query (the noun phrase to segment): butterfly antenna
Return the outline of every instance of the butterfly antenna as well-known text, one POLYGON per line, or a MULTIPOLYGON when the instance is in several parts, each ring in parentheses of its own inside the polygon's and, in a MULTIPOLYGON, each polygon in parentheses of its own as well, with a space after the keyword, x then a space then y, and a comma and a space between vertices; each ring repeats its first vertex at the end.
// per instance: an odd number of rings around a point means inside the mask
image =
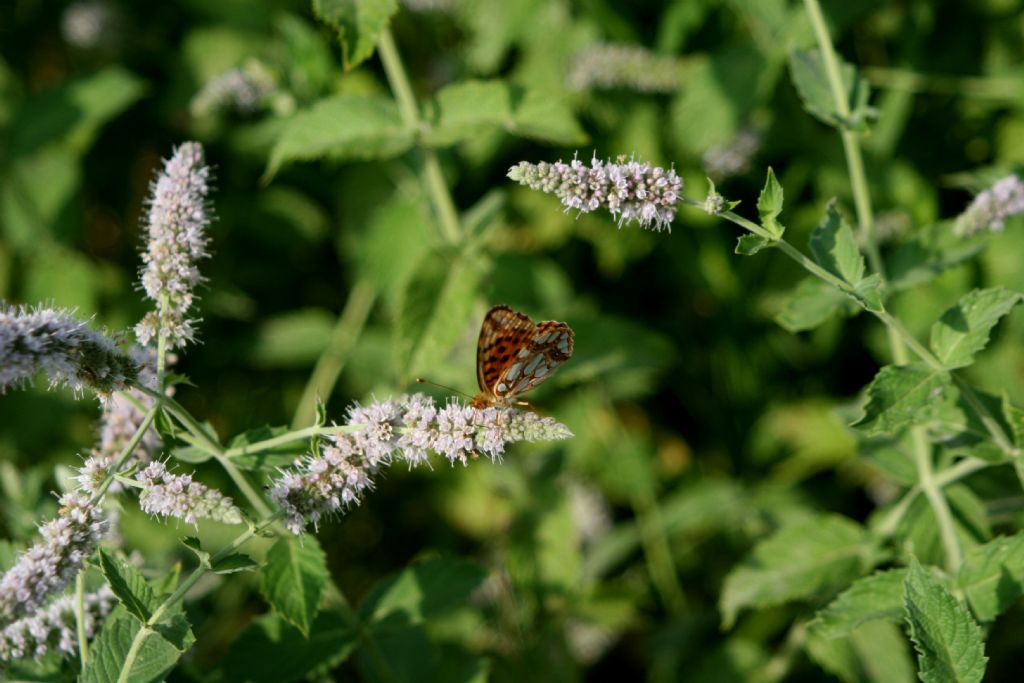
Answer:
POLYGON ((451 387, 437 383, 421 378, 416 378, 415 381, 420 384, 426 384, 434 386, 454 393, 462 396, 469 399, 474 398, 464 393, 451 387))

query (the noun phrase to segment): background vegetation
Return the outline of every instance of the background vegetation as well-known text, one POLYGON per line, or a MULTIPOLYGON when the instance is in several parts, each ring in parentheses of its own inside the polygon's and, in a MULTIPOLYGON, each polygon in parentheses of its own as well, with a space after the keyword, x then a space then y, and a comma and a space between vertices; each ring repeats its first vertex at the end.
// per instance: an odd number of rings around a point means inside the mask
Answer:
MULTIPOLYGON (((217 177, 211 259, 203 263, 200 344, 182 354, 176 367, 196 385, 178 387, 177 399, 224 437, 265 425, 308 424, 307 383, 341 373, 327 400, 327 418, 342 422, 350 402, 417 390, 417 375, 473 393, 475 338, 486 308, 505 302, 537 319, 566 320, 576 332, 576 356, 528 399, 577 434, 565 444, 516 446, 501 463, 388 472, 362 506, 319 529, 337 599, 363 605, 381 580, 424 559, 459 557, 488 577, 470 598, 459 593, 424 611, 420 641, 381 639, 350 657, 326 643, 280 641, 283 680, 317 675, 374 680, 549 680, 913 680, 917 664, 903 631, 881 620, 836 641, 817 636, 809 620, 854 577, 773 578, 817 587, 787 600, 737 602, 723 628, 723 583, 758 543, 780 529, 839 524, 830 512, 870 529, 915 479, 913 464, 848 428, 862 412, 864 387, 890 359, 884 327, 870 316, 832 316, 805 332, 785 328, 800 268, 773 250, 748 258, 732 253, 739 229, 692 208, 682 208, 668 234, 617 226, 607 214, 564 212, 556 199, 511 183, 504 175, 517 162, 626 155, 678 170, 689 197, 704 198, 708 174, 750 219, 769 164, 785 188, 787 239, 802 247, 831 197, 852 218, 853 198, 840 136, 806 112, 789 74, 790 50, 816 44, 802 4, 783 0, 693 0, 634 2, 515 0, 406 2, 394 16, 390 29, 432 137, 424 147, 380 131, 399 110, 374 108, 392 92, 378 56, 364 61, 303 1, 53 2, 18 0, 0 11, 0 299, 69 306, 113 329, 128 329, 146 312, 137 289, 139 222, 152 173, 175 144, 202 140, 217 177), (672 59, 673 85, 652 94, 632 86, 572 88, 567 80, 575 58, 598 43, 637 44, 672 59), (241 66, 266 78, 267 90, 248 113, 195 99, 214 77, 241 66), (450 233, 429 180, 436 161, 463 222, 450 233), (495 104, 493 87, 446 102, 443 87, 472 79, 502 79, 506 101, 495 104), (755 142, 727 174, 714 164, 739 134, 755 142)), ((971 194, 1024 161, 1024 14, 1019 0, 945 1, 823 2, 838 52, 861 69, 874 111, 863 139, 870 192, 886 257, 898 273, 905 245, 970 203, 971 194)), ((96 402, 38 388, 0 395, 0 516, 7 562, 57 506, 49 491, 95 442, 96 402)), ((259 615, 268 611, 253 573, 202 582, 186 605, 198 641, 169 680, 236 680, 259 615)), ((1024 240, 1016 218, 985 247, 937 274, 905 270, 914 283, 887 304, 919 338, 965 291, 998 284, 1024 292, 1024 240)), ((1023 497, 1010 465, 980 470, 947 491, 965 549, 1020 528, 1023 497)), ((1005 319, 967 376, 985 390, 1024 405, 1024 319, 1018 310, 1005 319)), ((194 562, 177 539, 195 530, 152 521, 128 503, 119 523, 126 548, 139 550, 151 571, 194 562)), ((886 563, 943 564, 943 551, 930 509, 919 499, 886 542, 886 563)), ((1020 670, 1020 603, 986 625, 987 680, 1012 680, 1020 670)), ((214 547, 231 537, 227 527, 201 523, 199 536, 214 547)), ((199 477, 231 492, 231 481, 212 464, 199 464, 199 477)))

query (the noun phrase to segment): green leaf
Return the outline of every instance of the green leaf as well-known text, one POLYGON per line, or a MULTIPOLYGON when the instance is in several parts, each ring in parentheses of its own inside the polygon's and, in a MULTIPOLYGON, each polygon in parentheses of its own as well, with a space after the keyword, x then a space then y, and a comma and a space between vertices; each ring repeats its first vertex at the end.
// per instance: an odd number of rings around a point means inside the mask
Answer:
POLYGON ((261 570, 262 579, 260 589, 261 593, 280 615, 295 626, 306 636, 319 609, 322 594, 329 576, 326 564, 326 556, 314 536, 304 535, 300 538, 280 537, 267 553, 266 561, 261 570))
MULTIPOLYGON (((308 439, 300 439, 285 443, 263 450, 248 452, 232 457, 232 462, 238 467, 248 470, 269 470, 291 464, 298 457, 308 452, 308 439)), ((242 448, 286 434, 293 430, 286 426, 265 426, 247 431, 233 438, 228 445, 229 449, 242 448)))
POLYGON ((409 283, 421 263, 430 253, 430 246, 436 236, 432 217, 424 205, 424 198, 418 194, 398 192, 374 212, 364 237, 359 243, 360 255, 358 262, 361 274, 380 292, 393 302, 409 283))
POLYGON ((398 0, 313 0, 313 10, 318 19, 332 27, 335 31, 342 48, 343 63, 346 70, 351 70, 372 55, 380 35, 388 29, 391 17, 398 9, 398 0))
POLYGON ((6 153, 12 158, 21 157, 58 141, 80 156, 90 148, 101 127, 139 99, 145 91, 144 81, 122 67, 108 67, 85 77, 71 81, 60 87, 40 94, 28 100, 18 112, 6 138, 10 143, 6 153))
POLYGON ((98 550, 101 569, 110 587, 126 610, 143 622, 147 621, 160 602, 140 572, 134 567, 118 559, 102 548, 98 550))
POLYGON ((970 549, 965 555, 964 562, 958 574, 957 585, 962 590, 978 619, 989 622, 1011 606, 1024 592, 1024 532, 1010 537, 999 537, 985 544, 970 549))
POLYGON ((319 673, 325 673, 343 662, 352 652, 358 641, 357 631, 336 612, 323 611, 313 621, 308 638, 275 614, 264 615, 253 620, 232 645, 223 659, 221 680, 245 681, 249 683, 288 683, 308 679, 319 673))
POLYGON ((948 372, 933 370, 922 365, 912 364, 903 366, 888 365, 881 369, 868 388, 868 401, 863 419, 853 424, 864 433, 870 436, 895 433, 904 428, 931 420, 938 409, 937 403, 952 382, 948 372))
POLYGON ((967 611, 917 560, 913 558, 905 582, 905 598, 906 620, 909 626, 911 638, 918 652, 919 676, 924 683, 965 683, 981 681, 984 674, 987 658, 984 654, 984 644, 979 627, 967 611))
POLYGON ((207 451, 194 446, 174 447, 170 452, 173 458, 182 462, 192 464, 198 464, 207 461, 213 457, 211 453, 207 451))
POLYGON ((781 212, 784 200, 784 192, 774 173, 773 169, 769 166, 765 184, 758 198, 757 207, 762 227, 775 237, 781 237, 786 229, 776 220, 781 212))
POLYGON ((903 613, 905 569, 889 569, 857 580, 816 615, 814 625, 826 638, 835 638, 845 636, 866 622, 881 619, 892 621, 902 620, 903 613))
POLYGON ((945 311, 939 320, 932 326, 930 342, 931 349, 946 368, 952 369, 971 365, 975 354, 986 347, 992 328, 1020 301, 1021 295, 1000 287, 980 290, 976 289, 961 298, 956 305, 945 311))
POLYGON ((836 207, 836 199, 831 199, 827 206, 825 216, 812 233, 810 239, 810 248, 817 263, 834 275, 854 286, 862 280, 865 270, 864 258, 860 252, 852 229, 840 216, 836 207))
MULTIPOLYGON (((805 649, 810 657, 825 670, 846 683, 911 683, 916 680, 915 669, 906 637, 896 625, 883 621, 870 621, 851 631, 847 637, 831 639, 817 630, 815 621, 808 628, 805 649)), ((900 612, 902 616, 902 591, 901 587, 900 612)))
POLYGON ((785 527, 757 545, 748 558, 730 572, 725 579, 720 600, 724 628, 730 628, 734 623, 739 610, 748 607, 768 607, 794 600, 825 595, 846 584, 870 568, 878 560, 878 550, 870 535, 856 523, 837 515, 823 515, 785 527))
POLYGON ((586 134, 580 126, 567 103, 558 95, 514 86, 500 80, 469 80, 448 85, 437 94, 435 118, 431 130, 423 137, 426 144, 442 147, 477 138, 488 131, 499 129, 524 137, 559 144, 581 144, 587 140, 586 134))
POLYGON ((1006 424, 1009 426, 1014 446, 1018 448, 1024 448, 1024 411, 1012 404, 1008 395, 1004 392, 1001 403, 1001 411, 1006 424))
POLYGON ((234 553, 215 562, 211 567, 211 571, 217 574, 229 574, 244 571, 251 571, 259 568, 259 565, 250 557, 242 553, 234 553))
POLYGON ((304 368, 312 366, 326 347, 336 321, 335 316, 328 311, 317 308, 296 308, 277 315, 269 316, 263 319, 256 333, 256 337, 250 351, 250 358, 254 364, 264 368, 284 368, 297 367, 304 368))
POLYGON ((882 296, 882 279, 880 274, 876 273, 862 279, 854 285, 854 295, 868 311, 881 312, 884 308, 882 296))
POLYGON ((738 237, 735 253, 741 255, 754 255, 766 247, 771 246, 771 242, 762 236, 754 234, 746 234, 738 237))
POLYGON ((159 683, 172 670, 185 649, 191 645, 191 641, 177 645, 155 630, 147 630, 140 636, 144 624, 137 618, 118 607, 103 623, 102 628, 89 647, 89 660, 82 672, 80 680, 84 683, 108 683, 112 681, 123 681, 127 683, 159 683), (133 647, 138 636, 139 644, 133 647))
POLYGON ((793 333, 813 329, 824 323, 842 310, 848 299, 842 292, 815 277, 806 277, 784 296, 781 310, 774 316, 774 320, 786 330, 793 333))
POLYGON ((828 125, 849 127, 858 130, 863 128, 868 114, 867 101, 869 94, 867 86, 859 77, 855 68, 851 64, 840 62, 840 75, 851 113, 849 119, 843 120, 837 111, 835 101, 820 51, 816 50, 793 50, 790 54, 789 62, 791 78, 806 111, 828 125))
POLYGON ((378 582, 361 603, 360 612, 365 620, 381 624, 395 619, 403 625, 419 623, 451 610, 467 599, 486 577, 486 572, 476 564, 464 560, 448 559, 436 559, 407 568, 395 576, 378 582))
POLYGON ((298 112, 288 120, 273 147, 265 175, 272 178, 285 164, 297 161, 306 161, 324 158, 339 161, 393 158, 405 152, 413 145, 414 132, 404 125, 395 102, 387 97, 378 96, 339 94, 317 101, 311 108, 298 112))

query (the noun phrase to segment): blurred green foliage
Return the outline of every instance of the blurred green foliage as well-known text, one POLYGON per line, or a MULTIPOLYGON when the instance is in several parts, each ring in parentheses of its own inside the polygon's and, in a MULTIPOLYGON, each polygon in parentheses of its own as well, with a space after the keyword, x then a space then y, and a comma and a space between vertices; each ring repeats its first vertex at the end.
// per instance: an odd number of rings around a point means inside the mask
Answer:
MULTIPOLYGON (((418 376, 473 392, 475 337, 488 306, 505 302, 538 318, 565 320, 576 330, 576 356, 529 399, 577 434, 565 446, 517 446, 501 463, 390 472, 364 504, 318 531, 333 582, 324 600, 356 605, 378 637, 352 657, 352 636, 329 609, 290 620, 270 611, 255 574, 207 577, 186 605, 197 643, 168 680, 297 680, 311 672, 341 680, 543 681, 645 679, 654 681, 913 680, 915 669, 907 639, 887 621, 829 624, 840 640, 807 625, 815 610, 885 553, 911 549, 921 562, 943 562, 935 523, 921 498, 906 512, 893 549, 880 550, 864 529, 916 474, 891 443, 852 434, 865 386, 890 359, 883 328, 868 317, 833 316, 842 303, 790 295, 803 273, 777 253, 733 255, 736 230, 697 211, 682 209, 669 235, 616 226, 606 215, 566 213, 556 199, 508 183, 504 174, 515 162, 628 155, 677 169, 691 198, 704 196, 709 152, 752 130, 760 144, 736 172, 713 179, 750 219, 769 164, 785 189, 787 238, 803 246, 834 196, 840 213, 852 216, 852 198, 840 137, 821 120, 835 115, 813 89, 816 64, 791 52, 815 44, 802 4, 785 0, 566 1, 478 0, 402 3, 390 26, 430 134, 419 140, 407 127, 371 43, 339 43, 328 2, 234 0, 166 3, 16 0, 0 7, 0 299, 71 306, 112 329, 128 329, 146 310, 137 290, 139 225, 150 178, 172 146, 190 138, 203 142, 217 177, 211 259, 203 264, 200 339, 175 366, 196 386, 180 385, 177 399, 225 438, 265 425, 288 425, 326 348, 345 349, 338 385, 326 399, 329 419, 341 421, 350 402, 415 390, 418 376), (678 90, 653 96, 622 89, 569 91, 564 78, 574 54, 600 41, 638 44, 682 60, 678 90), (795 535, 828 524, 828 543, 808 546, 796 604, 779 594, 748 596, 749 575, 771 569, 772 546, 750 549, 778 528, 795 535), (195 94, 223 72, 256 62, 273 87, 250 112, 195 110, 195 94), (435 155, 465 231, 453 239, 431 201, 424 149, 435 155), (252 667, 247 654, 260 649, 302 666, 252 667), (439 571, 449 592, 424 604, 439 571)), ((887 304, 921 340, 941 313, 972 288, 1001 285, 1024 292, 1024 241, 1018 218, 986 246, 964 243, 962 258, 940 273, 920 271, 937 220, 956 215, 987 182, 1024 163, 1024 8, 1020 0, 865 2, 824 2, 838 52, 861 69, 867 174, 885 256, 899 293, 887 304)), ((95 441, 96 403, 40 388, 0 396, 0 472, 4 568, 54 508, 55 468, 76 465, 95 441)), ((968 549, 1021 526, 1024 498, 1008 467, 996 467, 948 489, 958 530, 968 549)), ((1024 404, 1024 315, 1008 316, 967 376, 987 391, 1024 404)), ((141 550, 150 569, 195 561, 177 539, 196 530, 153 522, 128 503, 120 521, 126 547, 141 550)), ((1020 603, 1010 606, 987 636, 988 680, 1012 680, 1019 670, 1017 633, 1024 624, 1020 603)), ((223 526, 200 524, 203 546, 218 547, 231 538, 223 526)), ((941 602, 934 580, 916 568, 915 591, 941 602)), ((224 473, 208 463, 196 465, 203 480, 231 488, 224 473)))

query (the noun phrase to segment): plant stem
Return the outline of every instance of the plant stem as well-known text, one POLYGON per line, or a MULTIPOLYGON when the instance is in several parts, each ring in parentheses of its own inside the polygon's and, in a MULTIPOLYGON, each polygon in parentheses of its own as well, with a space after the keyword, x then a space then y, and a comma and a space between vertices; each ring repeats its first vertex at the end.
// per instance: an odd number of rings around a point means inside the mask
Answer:
POLYGON ((344 425, 340 426, 313 426, 293 431, 261 441, 255 442, 238 447, 223 450, 223 456, 229 458, 258 453, 286 444, 311 438, 318 435, 326 435, 358 431, 356 427, 344 425))
POLYGON ((85 572, 84 569, 78 572, 76 579, 75 593, 76 597, 75 608, 76 628, 79 650, 80 663, 83 668, 87 664, 89 659, 88 650, 88 643, 85 624, 84 576, 85 572))
MULTIPOLYGON (((820 49, 835 107, 841 122, 839 127, 851 182, 860 235, 871 269, 880 276, 884 285, 886 278, 884 267, 874 235, 874 218, 863 160, 857 134, 847 127, 851 112, 836 53, 818 0, 803 0, 820 49)), ((932 451, 923 427, 915 426, 910 429, 913 446, 913 457, 918 474, 919 483, 933 510, 945 551, 948 569, 956 571, 962 560, 962 552, 947 501, 941 489, 934 485, 932 451)), ((886 323, 893 361, 900 366, 908 361, 904 341, 928 363, 927 357, 935 358, 909 334, 890 314, 883 310, 874 314, 886 323)))
MULTIPOLYGON (((406 72, 390 31, 386 29, 380 35, 377 46, 378 52, 387 78, 397 102, 404 122, 412 131, 421 131, 426 125, 419 117, 417 103, 406 72)), ((453 200, 445 182, 436 152, 432 148, 420 147, 422 163, 423 179, 439 220, 443 235, 450 244, 458 244, 462 236, 462 227, 453 200)))
POLYGON ((376 291, 367 280, 361 279, 354 284, 344 310, 340 315, 326 347, 320 356, 306 385, 292 420, 292 428, 298 428, 315 420, 316 402, 318 398, 325 399, 330 396, 352 350, 362 331, 376 298, 376 291))
POLYGON ((182 599, 189 589, 218 562, 233 553, 257 533, 273 525, 284 513, 280 511, 264 519, 257 525, 250 526, 227 546, 196 568, 177 588, 173 593, 161 602, 135 635, 126 655, 117 679, 118 683, 124 683, 129 680, 136 660, 147 637, 155 633, 153 628, 159 621, 165 612, 182 599))
MULTIPOLYGON (((991 467, 998 464, 972 457, 968 457, 961 460, 952 466, 934 475, 933 480, 936 487, 943 488, 964 478, 977 471, 991 467)), ((907 491, 876 528, 877 532, 884 537, 891 536, 914 499, 921 493, 921 487, 916 484, 907 491)))
POLYGON ((160 409, 160 403, 155 403, 149 410, 127 444, 122 449, 112 464, 108 469, 104 479, 90 498, 90 504, 97 504, 106 492, 114 480, 117 473, 123 465, 132 455, 151 425, 160 409))

